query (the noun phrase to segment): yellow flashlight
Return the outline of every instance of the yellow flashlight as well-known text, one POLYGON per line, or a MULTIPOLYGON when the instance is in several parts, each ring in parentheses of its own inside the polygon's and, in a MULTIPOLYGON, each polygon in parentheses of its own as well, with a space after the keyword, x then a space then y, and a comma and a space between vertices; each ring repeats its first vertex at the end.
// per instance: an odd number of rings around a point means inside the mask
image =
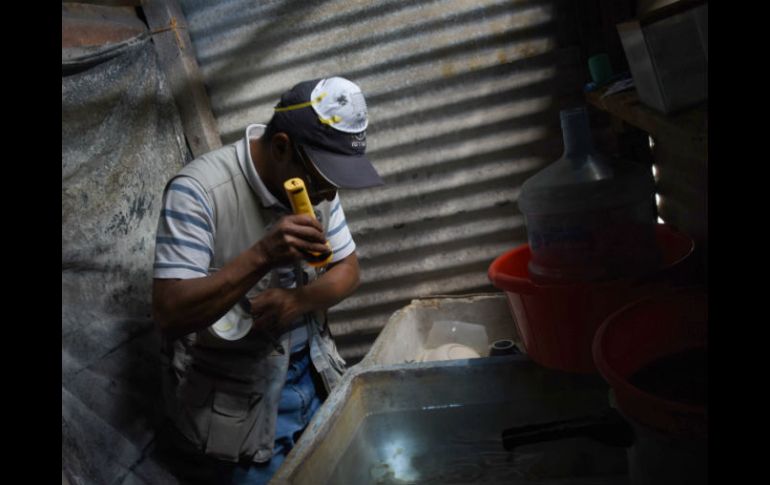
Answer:
MULTIPOLYGON (((316 217, 304 183, 301 178, 291 178, 284 183, 284 188, 293 210, 294 214, 305 214, 309 215, 315 219, 316 217)), ((328 253, 320 253, 306 252, 305 254, 309 264, 314 267, 320 267, 325 266, 331 261, 333 254, 328 240, 326 244, 329 249, 328 253)))

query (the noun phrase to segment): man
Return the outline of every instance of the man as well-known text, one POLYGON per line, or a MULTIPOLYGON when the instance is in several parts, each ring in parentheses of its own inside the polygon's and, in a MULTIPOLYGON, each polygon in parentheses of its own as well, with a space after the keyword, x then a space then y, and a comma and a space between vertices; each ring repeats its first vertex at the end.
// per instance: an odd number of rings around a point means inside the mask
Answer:
POLYGON ((156 242, 153 295, 154 318, 161 329, 170 363, 164 384, 165 409, 173 425, 168 428, 177 450, 177 470, 194 483, 266 483, 279 466, 329 390, 337 383, 345 368, 329 332, 324 311, 350 295, 358 285, 359 269, 355 249, 337 193, 337 188, 364 188, 382 184, 382 180, 365 156, 367 119, 365 99, 359 87, 342 77, 301 82, 283 94, 268 125, 249 125, 243 139, 200 157, 183 168, 166 186, 156 242), (293 214, 282 184, 295 176, 303 179, 318 218, 293 214), (327 267, 317 270, 306 263, 308 253, 328 253, 327 240, 333 256, 327 267))

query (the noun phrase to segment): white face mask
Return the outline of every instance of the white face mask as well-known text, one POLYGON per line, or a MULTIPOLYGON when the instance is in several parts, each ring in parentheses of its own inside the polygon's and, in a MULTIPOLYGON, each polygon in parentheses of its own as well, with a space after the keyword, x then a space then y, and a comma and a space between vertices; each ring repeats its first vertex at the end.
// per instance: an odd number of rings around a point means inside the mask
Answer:
POLYGON ((321 120, 325 120, 335 129, 347 133, 359 133, 364 131, 368 125, 367 106, 362 91, 355 83, 340 77, 331 77, 320 81, 311 92, 311 99, 316 100, 320 98, 320 101, 312 103, 312 107, 321 120))
POLYGON ((211 326, 208 329, 215 335, 223 339, 232 341, 240 339, 246 336, 250 330, 252 325, 252 316, 238 303, 232 309, 211 326))

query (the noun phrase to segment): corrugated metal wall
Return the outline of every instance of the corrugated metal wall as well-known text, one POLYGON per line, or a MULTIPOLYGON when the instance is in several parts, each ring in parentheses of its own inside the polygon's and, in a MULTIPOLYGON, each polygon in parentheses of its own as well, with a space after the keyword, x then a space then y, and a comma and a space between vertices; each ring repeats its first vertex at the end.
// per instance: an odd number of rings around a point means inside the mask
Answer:
POLYGON ((359 84, 367 96, 370 119, 368 154, 387 183, 384 187, 362 191, 342 191, 341 196, 361 260, 362 286, 353 296, 331 310, 332 328, 344 357, 354 362, 363 356, 392 312, 419 296, 494 291, 485 276, 489 263, 500 253, 527 240, 516 200, 522 182, 562 152, 558 110, 581 101, 581 88, 587 77, 573 31, 575 3, 555 0, 521 1, 476 0, 402 1, 234 1, 220 2, 181 0, 182 6, 224 143, 241 138, 243 128, 251 122, 267 122, 281 93, 297 81, 341 74, 359 84))

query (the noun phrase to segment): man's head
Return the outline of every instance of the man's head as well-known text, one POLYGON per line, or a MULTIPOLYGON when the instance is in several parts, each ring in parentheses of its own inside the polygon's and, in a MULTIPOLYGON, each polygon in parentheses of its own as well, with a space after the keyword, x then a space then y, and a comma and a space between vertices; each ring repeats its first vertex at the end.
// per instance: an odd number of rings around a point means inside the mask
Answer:
POLYGON ((292 157, 294 175, 287 172, 281 175, 301 176, 306 182, 313 204, 324 198, 331 200, 338 188, 364 188, 379 185, 383 183, 370 161, 365 156, 368 119, 365 99, 359 87, 349 80, 338 77, 301 82, 283 94, 262 138, 268 143, 289 144, 284 147, 292 152, 283 155, 292 157), (302 170, 304 174, 298 174, 296 170, 302 170))

